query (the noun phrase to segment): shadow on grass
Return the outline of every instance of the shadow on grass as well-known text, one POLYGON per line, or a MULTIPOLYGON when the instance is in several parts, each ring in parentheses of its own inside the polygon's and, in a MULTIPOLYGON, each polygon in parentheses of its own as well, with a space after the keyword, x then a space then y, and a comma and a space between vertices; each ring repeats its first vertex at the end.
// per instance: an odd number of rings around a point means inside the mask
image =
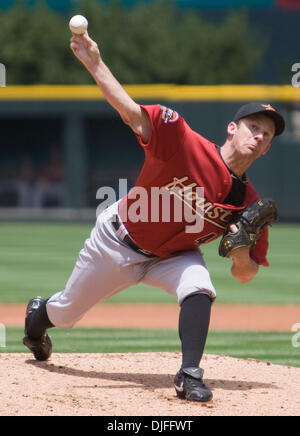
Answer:
MULTIPOLYGON (((109 386, 105 385, 105 388, 129 388, 142 387, 146 390, 152 390, 173 387, 173 382, 174 374, 160 374, 138 373, 128 373, 124 372, 120 373, 113 372, 115 373, 92 371, 87 371, 60 365, 56 365, 49 362, 41 362, 34 360, 26 360, 26 364, 43 369, 47 371, 74 377, 85 378, 89 378, 99 380, 109 380, 114 382, 131 383, 131 385, 113 385, 109 386)), ((211 390, 218 389, 234 391, 245 391, 264 388, 273 389, 277 389, 277 387, 273 384, 254 381, 228 380, 216 379, 205 379, 205 382, 211 390)), ((94 384, 93 388, 100 388, 102 387, 94 384)))

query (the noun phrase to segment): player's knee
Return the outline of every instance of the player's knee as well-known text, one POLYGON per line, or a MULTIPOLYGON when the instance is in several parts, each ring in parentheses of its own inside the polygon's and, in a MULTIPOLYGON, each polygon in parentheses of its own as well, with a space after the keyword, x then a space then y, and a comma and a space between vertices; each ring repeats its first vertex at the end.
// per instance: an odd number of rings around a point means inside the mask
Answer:
POLYGON ((183 301, 190 297, 194 295, 200 294, 205 295, 210 299, 212 303, 214 302, 216 298, 216 294, 215 290, 211 289, 208 289, 203 288, 199 289, 195 289, 183 292, 178 296, 178 301, 179 305, 182 305, 183 301))

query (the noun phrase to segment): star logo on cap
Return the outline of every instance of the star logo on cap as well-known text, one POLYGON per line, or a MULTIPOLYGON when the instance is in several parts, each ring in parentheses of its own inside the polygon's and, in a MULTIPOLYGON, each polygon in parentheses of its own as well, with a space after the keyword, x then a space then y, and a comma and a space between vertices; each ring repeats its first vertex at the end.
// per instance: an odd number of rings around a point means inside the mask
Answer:
POLYGON ((262 104, 263 107, 267 110, 277 111, 269 104, 262 104))

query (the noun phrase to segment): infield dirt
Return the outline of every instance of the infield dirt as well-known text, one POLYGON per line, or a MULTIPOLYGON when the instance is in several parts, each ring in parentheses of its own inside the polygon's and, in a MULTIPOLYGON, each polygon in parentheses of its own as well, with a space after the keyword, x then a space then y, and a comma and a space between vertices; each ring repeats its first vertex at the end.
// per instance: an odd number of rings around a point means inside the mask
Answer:
MULTIPOLYGON (((188 402, 177 398, 173 386, 173 378, 181 363, 181 353, 158 353, 96 354, 53 354, 49 362, 37 362, 28 354, 0 354, 0 416, 177 416, 272 416, 276 415, 295 416, 300 415, 300 368, 269 364, 251 359, 238 359, 225 356, 204 355, 201 364, 205 371, 204 378, 215 398, 209 403, 202 404, 188 402)), ((290 330, 291 325, 299 319, 299 306, 216 306, 212 310, 211 327, 216 329, 277 330, 290 330)), ((163 328, 177 328, 178 307, 165 305, 158 307, 154 305, 140 306, 104 306, 99 305, 90 310, 78 325, 85 326, 163 328)), ((2 305, 0 309, 0 320, 7 325, 21 326, 24 322, 25 305, 2 305)))
POLYGON ((53 354, 49 362, 36 362, 27 354, 0 354, 0 379, 1 383, 0 402, 0 416, 7 416, 65 416, 206 416, 210 415, 251 416, 271 416, 275 415, 298 416, 300 412, 300 368, 268 364, 250 359, 244 360, 223 356, 205 355, 202 361, 202 366, 205 370, 205 380, 215 396, 211 402, 203 404, 190 402, 177 398, 173 386, 173 377, 180 364, 180 353, 162 353, 94 354, 53 354))
MULTIPOLYGON (((300 305, 221 305, 217 304, 213 305, 210 325, 210 329, 229 330, 281 331, 290 331, 293 324, 299 322, 300 318, 300 305)), ((76 325, 79 327, 101 327, 124 328, 165 328, 176 329, 178 322, 179 306, 172 304, 166 304, 162 305, 154 304, 122 304, 118 305, 98 304, 89 310, 83 318, 76 325)), ((24 304, 2 304, 0 307, 0 322, 7 326, 23 326, 26 307, 24 304)))

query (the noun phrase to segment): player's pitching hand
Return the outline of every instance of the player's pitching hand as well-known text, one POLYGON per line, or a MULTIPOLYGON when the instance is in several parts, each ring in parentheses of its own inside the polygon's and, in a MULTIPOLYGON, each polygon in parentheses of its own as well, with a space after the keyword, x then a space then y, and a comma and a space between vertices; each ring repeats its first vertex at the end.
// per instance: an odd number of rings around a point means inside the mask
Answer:
MULTIPOLYGON (((235 249, 231 250, 228 256, 232 259, 233 263, 231 268, 231 272, 234 278, 241 283, 245 284, 252 280, 258 272, 258 266, 255 261, 252 260, 250 256, 250 246, 243 246, 235 249)), ((229 228, 232 233, 235 233, 239 230, 235 224, 231 224, 229 228)))
POLYGON ((257 264, 250 256, 249 247, 240 247, 231 251, 229 256, 232 259, 233 263, 231 268, 231 272, 234 278, 238 281, 243 284, 247 283, 253 279, 258 272, 259 268, 257 264))
POLYGON ((86 31, 83 35, 75 35, 74 33, 70 41, 70 47, 74 54, 85 66, 92 74, 98 66, 99 66, 101 62, 101 58, 97 43, 91 39, 86 31))

